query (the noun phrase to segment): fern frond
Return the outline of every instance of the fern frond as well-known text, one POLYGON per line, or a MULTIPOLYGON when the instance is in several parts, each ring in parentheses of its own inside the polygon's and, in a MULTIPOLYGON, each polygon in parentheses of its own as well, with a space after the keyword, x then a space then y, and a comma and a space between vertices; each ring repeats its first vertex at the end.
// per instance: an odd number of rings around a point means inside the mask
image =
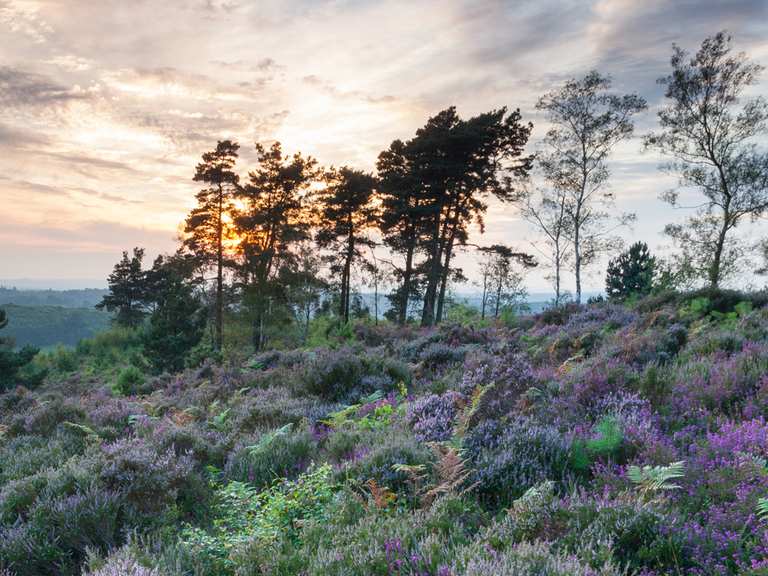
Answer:
POLYGON ((683 477, 685 472, 684 461, 674 462, 667 466, 643 466, 642 468, 637 466, 630 466, 627 471, 627 477, 637 486, 641 496, 646 497, 664 491, 679 489, 679 485, 672 483, 672 480, 683 477))
POLYGON ((269 433, 264 434, 255 445, 248 446, 246 449, 252 454, 260 453, 266 450, 276 438, 283 436, 289 433, 293 427, 293 423, 289 423, 269 433))
POLYGON ((768 496, 763 498, 759 498, 756 508, 756 513, 759 519, 763 521, 768 522, 768 496))
POLYGON ((455 494, 463 494, 472 487, 467 487, 467 481, 471 474, 466 465, 466 461, 461 458, 457 450, 451 446, 433 443, 429 445, 437 457, 437 461, 434 467, 436 481, 435 485, 425 491, 422 496, 422 502, 425 507, 430 505, 436 499, 444 495, 455 494))

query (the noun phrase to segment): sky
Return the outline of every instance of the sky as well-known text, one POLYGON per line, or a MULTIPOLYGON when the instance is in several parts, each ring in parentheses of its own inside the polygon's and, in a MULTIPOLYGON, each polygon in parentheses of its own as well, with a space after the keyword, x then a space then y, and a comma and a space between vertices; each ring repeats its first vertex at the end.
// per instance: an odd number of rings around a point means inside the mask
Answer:
MULTIPOLYGON (((612 76, 616 92, 636 92, 647 98, 650 109, 637 120, 636 137, 620 146, 611 160, 611 188, 617 199, 616 212, 636 212, 637 224, 622 233, 626 240, 642 239, 661 251, 667 243, 660 233, 665 223, 686 217, 659 200, 659 195, 676 184, 674 177, 658 172, 659 156, 642 151, 640 136, 652 128, 664 92, 655 80, 668 72, 672 42, 694 51, 705 37, 725 28, 733 35, 736 49, 745 51, 756 61, 768 66, 768 3, 764 0, 558 0, 404 0, 400 1, 334 0, 0 0, 0 282, 22 278, 52 285, 100 286, 123 250, 142 245, 150 256, 176 249, 180 223, 195 202, 194 168, 201 154, 226 137, 240 142, 243 173, 253 158, 253 143, 280 141, 286 151, 312 155, 325 165, 347 165, 371 171, 379 152, 395 138, 407 139, 432 115, 453 104, 464 118, 503 106, 519 109, 535 126, 529 149, 534 151, 547 126, 534 107, 542 94, 594 68, 612 76)), ((536 235, 513 206, 491 203, 484 237, 476 229, 471 240, 484 244, 503 242, 535 253, 536 235)), ((605 266, 599 264, 585 282, 587 289, 600 289, 605 266)), ((528 275, 529 290, 547 290, 542 269, 528 275)), ((471 253, 457 259, 470 276, 477 265, 471 253)), ((768 72, 751 92, 768 95, 768 72)))

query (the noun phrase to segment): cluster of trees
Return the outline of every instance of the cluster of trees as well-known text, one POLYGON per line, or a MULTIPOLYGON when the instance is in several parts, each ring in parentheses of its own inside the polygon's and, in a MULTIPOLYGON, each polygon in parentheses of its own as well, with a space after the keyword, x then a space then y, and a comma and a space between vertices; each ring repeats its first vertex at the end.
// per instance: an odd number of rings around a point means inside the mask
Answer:
MULTIPOLYGON (((644 147, 660 152, 671 160, 661 168, 679 176, 679 188, 662 196, 671 206, 680 207, 680 189, 697 190, 702 194, 693 214, 684 223, 666 225, 665 232, 678 248, 665 269, 666 278, 684 287, 703 282, 715 289, 748 266, 750 246, 736 235, 736 228, 746 220, 763 218, 768 208, 768 155, 757 147, 758 139, 768 133, 768 104, 763 97, 747 97, 747 90, 756 82, 762 67, 749 61, 744 53, 733 53, 730 36, 722 32, 706 39, 694 56, 674 45, 670 74, 658 80, 666 88, 665 101, 658 111, 659 129, 644 136, 644 147)), ((581 271, 603 253, 615 251, 622 243, 613 231, 632 222, 634 215, 611 213, 614 197, 606 186, 610 173, 606 162, 614 146, 633 133, 632 117, 647 108, 644 100, 634 95, 620 96, 609 92, 610 80, 593 71, 583 79, 570 81, 541 99, 537 107, 545 112, 552 126, 546 135, 538 159, 543 185, 528 197, 522 214, 541 231, 546 245, 545 258, 552 272, 557 304, 562 300, 562 271, 572 267, 576 278, 575 300, 581 302, 581 271)))
POLYGON ((134 248, 133 253, 123 252, 122 257, 108 278, 109 292, 96 307, 114 313, 114 319, 117 324, 132 328, 142 328, 142 342, 145 355, 157 370, 178 371, 184 367, 184 361, 189 351, 201 342, 206 327, 208 310, 200 287, 202 281, 196 272, 198 265, 190 256, 179 253, 172 256, 158 256, 150 269, 143 270, 144 249, 134 248))
POLYGON ((215 149, 203 155, 193 178, 205 185, 197 195, 197 205, 186 219, 182 246, 174 257, 158 261, 149 272, 142 269, 143 250, 135 248, 132 257, 125 253, 109 279, 110 293, 99 306, 115 312, 117 323, 138 327, 148 315, 151 326, 163 309, 163 293, 169 289, 159 278, 170 263, 183 262, 188 281, 203 286, 212 279, 213 346, 221 350, 225 307, 238 309, 252 321, 253 347, 263 348, 270 328, 290 320, 305 325, 321 305, 332 309, 340 321, 347 322, 354 307, 354 274, 362 275, 377 285, 384 274, 397 279, 389 313, 393 321, 404 323, 419 313, 422 326, 430 326, 443 318, 449 283, 465 277, 453 262, 458 250, 471 248, 494 257, 485 274, 494 299, 494 315, 514 299, 521 286, 513 265, 534 266, 533 257, 502 245, 486 248, 468 244, 469 228, 474 223, 482 224, 490 196, 506 202, 520 198, 534 159, 523 152, 533 126, 522 121, 519 111, 499 109, 465 120, 452 107, 436 115, 408 141, 397 140, 379 156, 376 175, 345 166, 324 169, 312 158, 301 155, 285 156, 279 143, 256 146, 256 163, 243 180, 238 173, 239 144, 228 140, 219 142, 215 149), (376 248, 385 246, 392 259, 377 259, 376 248), (319 273, 325 267, 326 279, 319 273))
MULTIPOLYGON (((233 309, 250 319, 254 348, 263 348, 272 329, 293 322, 307 330, 310 318, 320 309, 331 311, 343 323, 356 311, 355 276, 377 289, 383 277, 391 287, 389 318, 401 324, 414 319, 427 327, 443 320, 450 284, 467 280, 455 261, 458 251, 474 249, 481 261, 482 315, 497 315, 522 293, 521 269, 537 265, 537 258, 506 245, 480 246, 470 243, 470 226, 477 225, 482 233, 489 200, 516 204, 544 239, 536 247, 551 274, 557 306, 565 300, 564 270, 571 270, 575 278, 575 301, 581 302, 583 275, 603 254, 616 252, 622 246, 617 229, 632 224, 633 214, 616 214, 608 162, 617 145, 633 136, 635 117, 648 107, 640 95, 613 93, 610 78, 593 71, 544 95, 537 104, 550 126, 535 154, 525 152, 533 127, 516 111, 501 108, 463 120, 452 106, 434 116, 408 140, 396 140, 378 156, 375 174, 347 166, 323 168, 310 156, 284 154, 280 144, 256 145, 256 162, 244 179, 238 165, 240 145, 227 139, 202 156, 193 179, 203 185, 186 220, 182 244, 176 256, 159 258, 148 272, 141 269, 142 250, 125 255, 110 278, 110 293, 100 305, 116 312, 117 322, 133 326, 148 321, 157 347, 182 348, 200 339, 205 309, 212 310, 213 348, 221 350, 225 310, 233 309), (174 315, 183 315, 195 337, 178 343, 159 343, 163 330, 173 330, 174 315), (173 301, 183 296, 184 306, 173 301)), ((707 39, 692 58, 675 46, 669 75, 659 80, 666 88, 666 101, 659 111, 659 130, 644 137, 645 145, 673 159, 665 168, 677 172, 682 187, 695 187, 703 192, 703 203, 685 225, 667 225, 666 232, 680 246, 674 277, 703 279, 714 289, 737 268, 743 249, 733 231, 744 219, 761 217, 768 208, 768 157, 755 146, 755 138, 766 132, 768 106, 762 98, 745 98, 745 90, 755 82, 761 68, 731 49, 730 38, 721 33, 707 39)), ((658 267, 644 244, 637 244, 609 265, 608 295, 647 292, 658 267)), ((671 192, 665 199, 676 206, 679 197, 671 192)))

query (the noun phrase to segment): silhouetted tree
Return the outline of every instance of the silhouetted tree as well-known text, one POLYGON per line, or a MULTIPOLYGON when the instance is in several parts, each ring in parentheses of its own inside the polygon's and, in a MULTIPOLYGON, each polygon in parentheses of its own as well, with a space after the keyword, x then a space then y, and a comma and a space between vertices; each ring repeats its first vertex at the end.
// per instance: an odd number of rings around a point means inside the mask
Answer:
POLYGON ((379 154, 377 165, 379 181, 379 195, 382 205, 380 225, 384 243, 392 252, 403 255, 403 267, 393 267, 399 282, 389 297, 393 311, 390 315, 397 323, 404 324, 408 317, 409 303, 417 294, 414 281, 417 269, 416 257, 420 242, 426 232, 427 216, 429 212, 428 199, 424 189, 420 184, 413 161, 413 152, 408 145, 399 140, 394 140, 388 149, 379 154))
POLYGON ((310 187, 317 179, 320 173, 315 160, 297 153, 290 157, 284 157, 280 143, 275 143, 268 149, 257 143, 257 167, 249 173, 249 181, 236 194, 245 206, 237 212, 236 223, 240 240, 239 249, 243 258, 243 274, 247 301, 252 311, 254 323, 253 334, 253 345, 258 350, 264 345, 265 331, 265 316, 270 308, 274 309, 274 300, 282 295, 282 287, 274 282, 283 267, 290 266, 298 256, 292 249, 295 244, 311 238, 310 229, 313 221, 308 207, 307 196, 310 187))
POLYGON ((483 215, 487 209, 486 199, 490 194, 502 201, 517 199, 519 192, 514 182, 527 176, 532 164, 532 157, 522 155, 533 125, 522 123, 519 111, 508 113, 506 107, 483 114, 464 121, 452 106, 432 117, 407 145, 413 179, 424 201, 424 237, 422 249, 426 255, 422 325, 432 325, 441 319, 446 291, 452 274, 451 264, 455 247, 466 242, 470 223, 477 222, 483 230, 483 215))
POLYGON ((482 276, 482 285, 483 291, 481 307, 481 318, 485 319, 489 305, 493 307, 493 317, 497 318, 501 310, 505 307, 513 305, 522 299, 525 295, 522 274, 514 268, 515 262, 527 268, 536 266, 535 260, 531 255, 514 251, 508 246, 496 244, 488 247, 479 247, 479 252, 485 256, 480 268, 482 276))
POLYGON ((347 167, 329 170, 326 175, 326 186, 318 195, 320 218, 316 238, 319 248, 329 249, 328 259, 332 275, 339 278, 339 315, 345 322, 349 320, 351 300, 351 276, 355 262, 364 262, 366 258, 362 249, 372 243, 368 231, 377 224, 377 211, 372 201, 377 180, 370 174, 347 167))
MULTIPOLYGON (((45 372, 36 373, 30 378, 22 378, 19 373, 30 364, 39 351, 36 347, 27 345, 17 351, 15 349, 15 342, 10 338, 0 337, 0 392, 7 390, 19 384, 29 385, 37 385, 45 376, 45 372)), ((9 324, 9 319, 5 310, 0 308, 0 331, 9 324)))
POLYGON ((547 278, 552 281, 555 292, 554 305, 558 306, 562 304, 564 297, 562 286, 562 270, 568 264, 573 253, 572 246, 569 240, 573 236, 569 227, 571 222, 567 209, 568 201, 568 196, 562 189, 542 190, 538 195, 527 195, 522 210, 523 217, 537 228, 543 235, 543 242, 547 249, 539 250, 546 259, 551 274, 547 278))
POLYGON ((213 268, 216 272, 215 299, 215 330, 214 345, 217 350, 221 350, 222 343, 224 292, 224 268, 227 263, 225 241, 230 235, 233 206, 232 201, 239 186, 239 176, 235 173, 234 168, 238 155, 239 145, 229 140, 219 141, 215 150, 203 154, 201 163, 197 165, 194 180, 207 185, 195 195, 198 203, 186 219, 184 246, 196 256, 201 266, 213 268))
POLYGON ((609 298, 623 299, 632 296, 641 296, 650 293, 653 286, 654 273, 656 268, 656 259, 650 254, 647 244, 643 242, 637 242, 631 245, 629 249, 610 261, 608 265, 606 279, 606 293, 609 298))
POLYGON ((185 360, 191 350, 201 341, 207 321, 207 309, 200 296, 198 288, 193 279, 193 273, 196 263, 181 255, 172 256, 159 256, 147 274, 148 282, 151 287, 154 308, 145 331, 142 336, 144 353, 158 372, 163 371, 175 372, 183 369, 185 360))
MULTIPOLYGON (((565 207, 570 222, 568 228, 573 246, 576 287, 576 301, 581 303, 582 283, 582 269, 596 259, 600 253, 613 249, 619 242, 609 234, 616 227, 611 224, 613 219, 607 209, 613 205, 613 195, 605 189, 610 173, 606 162, 617 143, 630 137, 634 128, 632 117, 647 107, 644 99, 634 94, 620 96, 608 92, 611 86, 610 79, 593 70, 582 79, 573 79, 542 97, 537 104, 537 109, 544 111, 551 125, 544 139, 544 148, 538 159, 550 187, 567 195, 565 207)), ((628 224, 635 216, 626 214, 617 217, 617 225, 628 224)))
MULTIPOLYGON (((701 188, 705 202, 684 225, 670 224, 664 230, 682 249, 681 260, 698 274, 705 277, 712 288, 718 287, 724 278, 736 270, 744 249, 732 233, 745 217, 757 218, 768 209, 768 154, 757 149, 755 142, 768 132, 768 104, 763 97, 744 98, 744 91, 755 83, 762 67, 749 61, 744 53, 732 54, 731 38, 722 32, 704 40, 699 51, 691 59, 681 47, 674 46, 671 61, 672 73, 658 81, 666 87, 667 104, 657 112, 662 130, 646 137, 645 144, 673 158, 665 169, 679 174, 681 186, 701 188)), ((679 204, 678 191, 672 191, 663 196, 673 207, 679 204)))
POLYGON ((141 270, 144 256, 144 249, 135 247, 131 256, 127 251, 123 251, 121 260, 114 267, 112 272, 108 277, 108 285, 109 291, 95 307, 99 309, 105 309, 110 312, 116 312, 113 321, 118 325, 130 327, 137 327, 142 324, 147 314, 148 296, 145 271, 141 270))

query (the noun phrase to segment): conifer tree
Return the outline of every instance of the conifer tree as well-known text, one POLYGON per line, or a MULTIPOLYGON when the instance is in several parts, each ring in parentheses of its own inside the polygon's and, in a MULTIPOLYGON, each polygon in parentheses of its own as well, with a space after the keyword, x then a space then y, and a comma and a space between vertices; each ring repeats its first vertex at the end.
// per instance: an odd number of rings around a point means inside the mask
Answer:
POLYGON ((216 149, 203 154, 202 161, 197 165, 194 180, 202 183, 206 186, 196 194, 197 206, 191 211, 186 220, 184 245, 197 259, 201 267, 212 268, 216 271, 215 290, 215 332, 214 345, 217 350, 221 351, 222 341, 224 294, 224 268, 229 262, 226 251, 225 241, 231 236, 233 206, 232 201, 239 186, 239 177, 234 170, 238 155, 239 145, 229 140, 218 141, 216 149))
POLYGON ((284 268, 291 268, 299 256, 294 248, 311 237, 312 218, 307 199, 310 187, 321 174, 315 160, 297 153, 290 157, 284 157, 280 143, 275 143, 268 149, 257 143, 257 166, 249 175, 248 182, 237 191, 236 196, 244 205, 236 214, 235 223, 240 241, 238 246, 242 259, 242 275, 247 304, 251 310, 254 324, 252 338, 255 349, 259 349, 265 344, 265 324, 269 310, 273 308, 275 299, 283 299, 283 286, 276 282, 284 268))
POLYGON ((606 280, 606 293, 609 298, 621 299, 636 295, 644 295, 649 294, 653 286, 653 281, 656 262, 654 257, 650 253, 647 245, 643 242, 635 242, 629 249, 610 261, 608 265, 606 280))
POLYGON ((377 211, 373 203, 376 180, 372 174, 346 167, 331 169, 326 173, 326 186, 318 195, 320 208, 319 223, 316 239, 318 247, 330 250, 326 258, 330 263, 331 275, 339 279, 339 317, 345 322, 349 320, 351 301, 351 278, 354 265, 366 259, 363 248, 372 244, 369 232, 377 223, 377 211))
POLYGON ((142 324, 147 314, 148 298, 146 279, 146 274, 142 269, 144 249, 135 247, 131 256, 127 251, 123 251, 121 260, 116 264, 108 278, 109 293, 95 307, 99 309, 105 309, 110 312, 116 312, 114 322, 119 325, 129 327, 137 327, 142 324))
POLYGON ((157 372, 167 371, 174 372, 183 369, 185 360, 191 349, 199 343, 203 335, 207 319, 207 311, 200 297, 197 285, 192 279, 195 263, 179 254, 171 256, 159 256, 147 274, 154 307, 146 329, 142 336, 145 354, 157 372))

